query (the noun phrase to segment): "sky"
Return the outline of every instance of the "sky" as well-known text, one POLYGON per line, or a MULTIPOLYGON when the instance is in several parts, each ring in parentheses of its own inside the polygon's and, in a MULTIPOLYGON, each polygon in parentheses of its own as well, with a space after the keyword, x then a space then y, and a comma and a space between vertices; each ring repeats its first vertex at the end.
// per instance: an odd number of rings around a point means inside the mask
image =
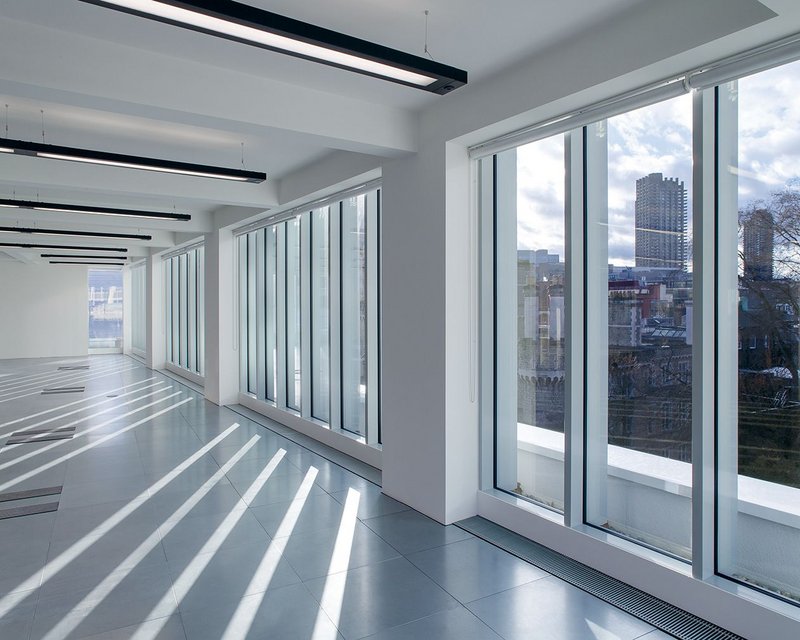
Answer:
MULTIPOLYGON (((607 121, 608 147, 609 262, 618 265, 632 265, 634 261, 634 225, 635 181, 654 171, 684 181, 687 192, 690 225, 692 200, 692 96, 688 94, 611 118, 607 121)), ((739 80, 736 95, 738 107, 738 167, 729 167, 738 177, 739 203, 740 209, 755 200, 763 200, 800 175, 800 61, 739 80)), ((520 147, 517 152, 518 243, 519 249, 544 249, 564 257, 564 135, 559 135, 520 147)))

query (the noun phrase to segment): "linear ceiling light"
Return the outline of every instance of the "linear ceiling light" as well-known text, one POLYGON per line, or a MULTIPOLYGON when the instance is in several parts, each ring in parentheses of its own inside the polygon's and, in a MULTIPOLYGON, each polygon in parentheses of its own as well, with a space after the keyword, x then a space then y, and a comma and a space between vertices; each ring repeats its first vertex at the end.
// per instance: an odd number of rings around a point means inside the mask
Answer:
POLYGON ((125 266, 125 263, 108 263, 98 262, 76 261, 62 261, 50 260, 48 264, 61 264, 84 265, 91 265, 114 266, 125 266))
POLYGON ((191 220, 191 216, 187 214, 160 212, 153 212, 127 209, 51 203, 6 199, 0 199, 0 208, 18 208, 54 212, 90 214, 112 216, 134 217, 141 218, 183 221, 191 220))
POLYGON ((45 244, 33 243, 11 242, 0 242, 0 246, 7 247, 30 249, 45 249, 68 250, 102 251, 107 252, 127 252, 128 248, 110 247, 96 247, 89 245, 63 245, 45 244))
POLYGON ((266 173, 258 172, 143 157, 76 148, 33 142, 0 138, 0 151, 22 155, 134 169, 207 178, 221 179, 242 182, 259 183, 266 180, 266 173))
POLYGON ((424 58, 230 0, 81 0, 87 3, 114 9, 150 19, 348 70, 441 94, 445 94, 467 83, 467 72, 424 58))
POLYGON ((39 256, 43 258, 70 259, 91 259, 114 260, 127 260, 128 256, 107 255, 109 256, 95 255, 73 254, 59 254, 43 253, 39 256))
POLYGON ((130 234, 80 231, 57 229, 18 227, 0 226, 0 233, 17 233, 56 236, 75 236, 80 237, 103 238, 129 239, 136 240, 153 240, 151 235, 130 234))

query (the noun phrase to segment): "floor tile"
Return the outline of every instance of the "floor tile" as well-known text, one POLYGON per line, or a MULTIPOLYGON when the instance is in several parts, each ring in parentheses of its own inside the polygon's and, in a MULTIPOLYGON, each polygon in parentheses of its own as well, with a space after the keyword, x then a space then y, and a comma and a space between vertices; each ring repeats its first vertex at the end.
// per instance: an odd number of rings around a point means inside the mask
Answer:
POLYGON ((501 640, 503 639, 465 608, 461 607, 435 613, 424 618, 368 636, 369 640, 418 640, 423 638, 434 640, 501 640))
MULTIPOLYGON (((291 502, 299 497, 301 488, 307 487, 307 496, 326 495, 324 490, 316 484, 309 484, 308 477, 305 473, 297 471, 275 476, 270 476, 263 485, 255 494, 248 497, 249 506, 257 507, 279 503, 291 502)), ((235 479, 231 481, 242 496, 252 493, 253 480, 243 480, 235 479)))
POLYGON ((359 638, 424 617, 438 611, 458 607, 459 603, 404 558, 398 558, 336 574, 305 583, 314 596, 320 600, 323 609, 338 627, 344 638, 359 638))
POLYGON ((238 601, 218 602, 205 608, 182 612, 182 617, 188 640, 220 640, 229 626, 230 637, 240 640, 261 640, 273 638, 283 640, 336 640, 341 638, 333 624, 326 614, 320 612, 318 603, 303 584, 299 584, 245 597, 238 601))
POLYGON ((408 559, 458 600, 464 604, 550 575, 543 571, 482 540, 472 538, 408 555, 408 559))
POLYGON ((165 564, 136 567, 130 571, 112 574, 113 582, 109 583, 98 580, 91 589, 75 589, 63 590, 56 594, 41 596, 33 624, 32 638, 39 639, 60 626, 64 630, 54 635, 60 638, 76 638, 134 625, 148 619, 162 618, 175 612, 177 604, 172 593, 172 583, 165 564))
MULTIPOLYGON (((363 520, 408 510, 410 507, 383 494, 380 487, 371 484, 352 490, 356 491, 358 499, 358 517, 363 520)), ((345 490, 336 492, 330 494, 339 502, 344 504, 351 490, 345 490)))
POLYGON ((178 562, 203 550, 205 545, 213 545, 217 550, 256 543, 269 543, 270 537, 252 513, 242 507, 236 510, 183 519, 176 524, 168 523, 161 527, 163 547, 168 560, 178 562))
POLYGON ((165 618, 161 618, 144 622, 130 626, 83 637, 81 640, 128 640, 138 632, 150 640, 186 640, 186 637, 180 615, 175 615, 165 618))
POLYGON ((444 526, 429 518, 413 510, 411 510, 365 520, 365 524, 404 555, 462 540, 472 538, 471 534, 452 525, 444 526))
POLYGON ((397 551, 357 520, 347 525, 302 532, 293 532, 288 538, 278 538, 274 541, 279 547, 298 575, 304 580, 308 580, 398 557, 397 551))
POLYGON ((600 640, 632 640, 653 630, 651 626, 592 596, 554 577, 548 577, 471 603, 466 606, 486 624, 507 640, 528 640, 532 637, 555 638, 566 640, 584 640, 591 637, 600 640))
POLYGON ((188 507, 185 517, 193 517, 231 511, 238 507, 242 508, 247 507, 234 488, 223 484, 218 486, 214 486, 196 495, 192 494, 188 495, 181 492, 173 493, 160 493, 154 496, 150 500, 151 505, 158 518, 163 522, 179 518, 181 513, 188 507))
POLYGON ((269 542, 258 542, 183 558, 183 560, 169 563, 175 586, 174 592, 181 610, 203 609, 223 601, 238 600, 246 596, 299 583, 300 579, 288 562, 281 556, 279 547, 269 542))
POLYGON ((344 506, 318 488, 318 493, 313 493, 304 500, 296 500, 253 507, 249 509, 271 537, 292 535, 302 532, 334 527, 338 527, 344 506))
POLYGON ((3 592, 3 597, 5 613, 0 616, 0 638, 6 638, 13 640, 28 638, 31 629, 36 608, 37 598, 35 592, 21 592, 9 597, 3 592))

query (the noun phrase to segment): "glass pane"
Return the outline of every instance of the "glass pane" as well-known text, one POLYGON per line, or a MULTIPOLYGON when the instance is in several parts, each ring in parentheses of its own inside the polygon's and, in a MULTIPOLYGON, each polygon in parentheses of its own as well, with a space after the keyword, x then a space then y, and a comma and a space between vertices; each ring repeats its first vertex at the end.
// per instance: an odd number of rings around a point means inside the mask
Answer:
MULTIPOLYGON (((795 63, 744 78, 735 86, 720 87, 720 99, 738 107, 738 138, 733 117, 729 129, 720 128, 720 134, 738 142, 738 169, 727 176, 738 193, 738 228, 725 237, 731 259, 719 266, 720 294, 738 302, 738 326, 734 325, 727 341, 721 327, 721 345, 731 364, 721 373, 719 402, 721 416, 719 424, 720 539, 718 568, 722 573, 800 602, 800 436, 800 397, 798 333, 800 309, 800 147, 795 143, 800 132, 800 64, 795 63), (726 376, 728 368, 739 374, 726 376)), ((736 215, 720 209, 720 224, 735 224, 736 215)))
POLYGON ((296 218, 286 222, 286 367, 287 407, 299 411, 301 404, 301 348, 300 269, 300 219, 296 218))
POLYGON ((277 345, 277 226, 270 226, 265 231, 266 237, 265 276, 265 296, 266 338, 265 342, 266 352, 266 398, 274 402, 276 397, 277 345))
POLYGON ((691 558, 692 271, 688 249, 690 243, 692 156, 692 99, 687 95, 611 118, 587 129, 588 238, 587 305, 587 368, 589 419, 587 446, 587 514, 589 522, 650 546, 684 558, 691 558))
POLYGON ((197 249, 197 353, 198 373, 203 377, 205 372, 205 365, 204 361, 205 355, 205 324, 204 320, 205 312, 205 301, 204 294, 205 280, 204 276, 205 264, 204 245, 197 249))
POLYGON ((172 320, 172 325, 171 329, 172 337, 172 353, 171 362, 176 365, 179 364, 180 341, 179 337, 180 333, 179 329, 180 325, 179 292, 179 263, 177 257, 170 258, 172 279, 171 290, 172 320))
POLYGON ((122 327, 123 314, 122 279, 122 270, 115 270, 89 269, 88 274, 88 291, 89 323, 88 332, 90 349, 121 349, 123 336, 122 327))
POLYGON ((311 366, 312 370, 312 416, 325 422, 330 421, 330 335, 329 288, 329 206, 311 212, 311 260, 312 334, 311 338, 312 348, 311 366))
POLYGON ((180 347, 179 354, 179 366, 183 367, 187 367, 188 345, 188 256, 185 254, 178 256, 179 274, 179 343, 180 347))
POLYGON ((366 284, 366 195, 343 200, 341 221, 342 231, 341 239, 342 325, 342 428, 362 435, 366 434, 367 336, 366 319, 367 315, 366 284))
POLYGON ((193 250, 187 253, 187 275, 188 279, 187 296, 187 315, 188 323, 187 346, 187 368, 192 371, 197 371, 197 341, 196 337, 197 321, 197 272, 196 251, 193 250))
POLYGON ((560 511, 564 508, 564 463, 565 343, 565 137, 561 135, 532 143, 499 155, 496 161, 496 305, 497 429, 496 470, 497 486, 560 511))
POLYGON ((246 235, 246 292, 245 290, 247 308, 246 325, 247 363, 247 393, 257 394, 257 343, 256 336, 257 324, 256 291, 256 231, 246 235))

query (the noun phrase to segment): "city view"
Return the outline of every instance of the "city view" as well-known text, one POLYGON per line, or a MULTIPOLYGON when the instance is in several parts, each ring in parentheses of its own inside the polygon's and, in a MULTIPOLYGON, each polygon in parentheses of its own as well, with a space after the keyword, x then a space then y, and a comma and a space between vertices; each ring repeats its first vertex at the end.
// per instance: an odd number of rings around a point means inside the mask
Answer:
MULTIPOLYGON (((688 96, 612 118, 607 121, 608 167, 607 280, 608 444, 684 462, 691 462, 693 305, 691 238, 691 102, 688 96)), ((800 330, 800 197, 797 180, 786 174, 775 180, 760 157, 760 174, 739 169, 738 318, 728 320, 738 323, 738 474, 800 488, 798 345, 800 330)), ((518 148, 517 307, 518 423, 563 432, 565 395, 564 188, 563 138, 557 137, 518 148)), ((740 161, 747 166, 753 137, 746 122, 739 128, 740 161)), ((741 99, 742 111, 752 107, 741 99)))

